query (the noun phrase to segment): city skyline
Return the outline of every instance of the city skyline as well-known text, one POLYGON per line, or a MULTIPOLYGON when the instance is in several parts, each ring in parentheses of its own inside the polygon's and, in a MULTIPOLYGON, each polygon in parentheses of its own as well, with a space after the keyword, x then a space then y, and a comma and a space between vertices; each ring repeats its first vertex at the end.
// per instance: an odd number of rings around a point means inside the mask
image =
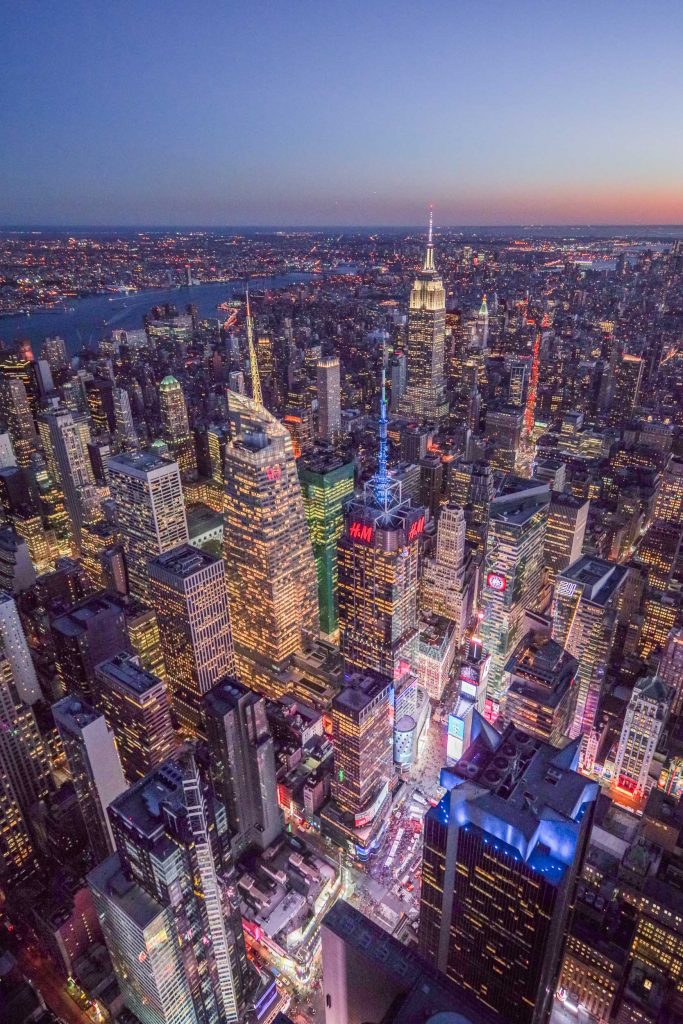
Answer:
POLYGON ((653 11, 612 2, 545 8, 533 3, 437 4, 430 17, 418 18, 411 4, 379 1, 367 8, 353 3, 333 12, 310 2, 298 6, 299 18, 271 1, 229 9, 209 4, 199 18, 182 3, 119 4, 114 17, 100 5, 75 4, 56 10, 32 2, 5 12, 4 106, 0 116, 6 156, 0 223, 32 225, 273 225, 394 226, 423 223, 425 208, 433 202, 438 223, 459 225, 683 223, 683 202, 675 171, 683 155, 681 137, 671 129, 667 100, 683 86, 675 44, 683 13, 668 3, 653 11))

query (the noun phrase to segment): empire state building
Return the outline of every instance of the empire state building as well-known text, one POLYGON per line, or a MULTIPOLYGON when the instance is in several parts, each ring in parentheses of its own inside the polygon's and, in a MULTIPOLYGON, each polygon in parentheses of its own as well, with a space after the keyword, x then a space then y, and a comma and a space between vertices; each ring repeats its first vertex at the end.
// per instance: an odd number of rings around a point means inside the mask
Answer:
POLYGON ((432 217, 430 213, 428 244, 422 269, 416 277, 411 291, 408 316, 407 369, 406 389, 399 408, 404 414, 418 418, 437 420, 446 416, 449 410, 445 392, 444 355, 445 319, 445 291, 442 280, 435 267, 434 257, 432 217))

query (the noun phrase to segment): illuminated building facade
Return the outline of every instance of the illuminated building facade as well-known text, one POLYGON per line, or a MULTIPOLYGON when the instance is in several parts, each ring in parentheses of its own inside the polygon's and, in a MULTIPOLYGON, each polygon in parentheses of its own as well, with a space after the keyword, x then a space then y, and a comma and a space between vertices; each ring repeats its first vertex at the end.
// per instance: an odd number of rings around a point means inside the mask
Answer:
POLYGON ((66 409, 51 409, 41 413, 38 420, 39 431, 50 474, 61 487, 76 542, 80 548, 80 533, 82 524, 90 518, 89 509, 95 482, 87 451, 87 443, 90 439, 87 423, 66 409))
POLYGON ((659 677, 645 677, 636 682, 625 713, 614 765, 614 786, 640 799, 646 795, 652 783, 648 777, 660 736, 666 724, 671 702, 671 690, 659 677))
POLYGON ((401 411, 407 415, 438 420, 447 415, 448 409, 445 388, 445 291, 442 280, 435 268, 431 213, 427 249, 422 269, 415 278, 409 301, 408 320, 406 389, 400 404, 401 411))
POLYGON ((274 744, 267 717, 265 699, 231 678, 220 681, 205 697, 206 730, 214 789, 226 810, 233 854, 237 856, 253 845, 265 850, 282 831, 282 821, 278 805, 274 744))
POLYGON ((30 465, 31 457, 37 447, 37 436, 31 408, 24 383, 18 378, 0 373, 0 399, 17 466, 24 469, 30 465))
POLYGON ((338 590, 340 647, 345 663, 355 669, 371 669, 391 679, 403 673, 405 663, 413 664, 416 658, 418 575, 419 549, 425 526, 425 509, 412 507, 410 500, 403 500, 401 484, 390 477, 387 471, 387 412, 385 386, 385 372, 383 368, 379 425, 379 455, 377 473, 366 483, 363 497, 352 500, 346 505, 344 531, 338 544, 338 590))
POLYGON ((114 733, 123 770, 127 779, 132 783, 172 756, 176 747, 176 738, 171 721, 169 702, 164 682, 141 667, 136 657, 123 652, 99 664, 95 672, 95 688, 97 692, 97 705, 104 715, 107 723, 114 733))
POLYGON ((177 465, 149 452, 131 452, 108 459, 111 493, 115 503, 117 523, 123 539, 131 594, 143 600, 148 597, 148 575, 147 564, 150 559, 188 541, 187 523, 179 469, 177 465))
POLYGON ((269 413, 244 396, 230 395, 230 414, 237 417, 236 434, 226 450, 224 554, 239 678, 247 685, 268 696, 277 697, 282 691, 275 677, 288 658, 303 645, 304 637, 318 635, 319 625, 316 569, 290 435, 284 426, 269 413))
POLYGON ((10 665, 14 684, 19 698, 24 704, 31 705, 42 699, 42 695, 26 638, 15 600, 10 594, 0 591, 0 646, 10 665))
POLYGON ((648 585, 652 588, 662 591, 666 591, 675 570, 683 537, 683 528, 680 523, 655 522, 649 528, 639 543, 637 553, 638 560, 648 569, 648 585))
POLYGON ((175 377, 168 375, 160 382, 159 391, 162 433, 174 458, 177 462, 183 479, 196 474, 196 456, 193 439, 191 435, 185 399, 181 385, 175 377))
POLYGON ((235 1024, 244 1018, 244 1003, 249 977, 240 915, 227 893, 223 899, 218 875, 231 867, 225 852, 226 820, 199 773, 192 753, 187 751, 158 768, 116 799, 108 810, 118 852, 90 872, 88 880, 124 1002, 143 1024, 187 1024, 198 1020, 210 1024, 235 1024))
POLYGON ((516 648, 506 666, 506 691, 501 707, 499 728, 510 723, 529 734, 559 747, 566 743, 573 720, 578 661, 547 635, 530 632, 516 648))
POLYGON ((126 790, 127 786, 121 765, 114 735, 103 716, 77 695, 65 697, 53 706, 52 713, 61 739, 69 770, 95 859, 99 863, 113 852, 114 842, 107 812, 108 805, 126 790))
POLYGON ((120 602, 110 595, 103 592, 80 603, 52 621, 51 626, 58 680, 63 694, 78 692, 93 703, 95 668, 101 661, 130 648, 126 627, 124 611, 120 602))
POLYGON ((150 600, 156 612, 168 671, 172 707, 184 731, 192 737, 203 733, 202 713, 204 695, 224 676, 234 674, 235 662, 224 560, 187 544, 149 561, 150 600))
POLYGON ((663 475, 655 499, 653 510, 653 519, 676 524, 683 522, 683 460, 672 458, 663 475))
POLYGON ((376 672, 366 671, 347 674, 343 688, 332 704, 332 738, 335 754, 335 772, 332 782, 332 798, 343 813, 349 817, 349 828, 366 833, 375 831, 387 808, 389 800, 389 784, 393 774, 393 686, 390 680, 376 672))
POLYGON ((333 454, 323 452, 300 459, 298 470, 307 522, 316 563, 321 633, 334 637, 338 628, 337 603, 337 543, 344 527, 343 507, 354 491, 354 466, 352 462, 347 463, 333 454))
POLYGON ((31 824, 36 804, 47 797, 51 787, 49 760, 32 708, 21 701, 18 695, 10 660, 0 646, 0 772, 0 874, 5 871, 14 878, 30 870, 32 866, 31 824))
POLYGON ((574 719, 570 734, 573 738, 592 729, 602 692, 616 626, 617 602, 628 571, 625 567, 585 554, 576 562, 558 575, 553 603, 553 638, 579 661, 578 688, 574 719))
POLYGON ((420 604, 422 609, 447 618, 455 624, 456 634, 456 646, 460 647, 469 620, 472 614, 477 580, 477 570, 466 547, 466 523, 464 510, 453 502, 441 508, 437 530, 436 557, 424 559, 420 589, 420 604))
POLYGON ((338 358, 326 358, 317 363, 317 393, 318 397, 319 435, 323 439, 334 441, 339 435, 341 431, 341 402, 340 379, 340 363, 338 358))
POLYGON ((672 697, 671 708, 671 715, 678 716, 683 708, 683 629, 677 628, 670 631, 664 644, 657 672, 658 677, 670 688, 672 697))
POLYGON ((638 655, 646 661, 654 652, 663 647, 671 629, 678 623, 680 614, 676 596, 671 594, 655 590, 648 590, 643 602, 642 611, 642 621, 638 643, 638 655))
POLYGON ((116 439, 120 448, 124 450, 133 450, 140 446, 132 414, 128 392, 122 387, 113 387, 113 402, 116 439))
POLYGON ((538 481, 508 476, 504 491, 491 502, 488 522, 486 551, 481 598, 482 621, 481 632, 484 647, 491 655, 488 689, 487 716, 495 720, 504 692, 504 672, 508 657, 522 638, 524 613, 538 601, 542 578, 544 545, 550 493, 547 485, 538 481))
POLYGON ((582 553, 590 501, 579 499, 568 493, 553 491, 550 501, 544 546, 544 561, 547 583, 553 588, 558 574, 578 560, 582 553))
POLYGON ((88 580, 94 590, 105 589, 107 584, 106 576, 102 556, 105 549, 117 543, 118 539, 118 529, 105 521, 92 524, 84 524, 81 530, 81 561, 88 580))
POLYGON ((511 1024, 539 1024, 547 1019, 555 992, 564 936, 576 878, 582 867, 599 787, 577 774, 578 742, 559 750, 509 725, 501 736, 485 724, 461 760, 441 775, 448 790, 438 805, 426 812, 419 935, 420 953, 432 964, 511 1024))
POLYGON ((131 602, 126 606, 126 625, 131 646, 142 667, 160 679, 166 682, 167 676, 166 665, 161 643, 158 621, 155 611, 142 605, 131 602))

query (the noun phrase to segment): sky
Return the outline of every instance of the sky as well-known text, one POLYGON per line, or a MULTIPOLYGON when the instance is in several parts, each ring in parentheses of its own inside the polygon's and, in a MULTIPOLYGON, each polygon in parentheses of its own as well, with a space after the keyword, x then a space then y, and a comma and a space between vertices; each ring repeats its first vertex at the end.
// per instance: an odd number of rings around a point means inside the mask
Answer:
POLYGON ((7 0, 0 4, 0 225, 412 225, 424 222, 430 203, 438 225, 683 223, 683 4, 676 0, 166 0, 7 0))

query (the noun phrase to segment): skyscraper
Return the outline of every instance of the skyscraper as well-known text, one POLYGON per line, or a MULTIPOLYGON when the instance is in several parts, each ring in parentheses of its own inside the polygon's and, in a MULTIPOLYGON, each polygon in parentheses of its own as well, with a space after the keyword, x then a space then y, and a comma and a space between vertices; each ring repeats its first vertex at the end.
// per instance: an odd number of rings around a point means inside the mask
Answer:
POLYGON ((670 687, 661 679, 655 676, 642 678, 636 682, 625 713, 614 763, 614 784, 617 790, 621 790, 637 799, 643 799, 652 787, 654 780, 650 780, 649 774, 660 737, 668 718, 672 695, 670 687))
POLYGON ((48 756, 32 709, 19 699, 14 681, 11 665, 4 651, 0 647, 0 872, 4 870, 14 877, 31 869, 32 863, 32 810, 38 802, 47 797, 52 785, 48 756))
POLYGON ((67 409, 54 408, 42 412, 38 419, 39 430, 49 470, 53 478, 61 487, 77 545, 80 547, 80 534, 82 523, 92 517, 90 511, 93 504, 94 478, 86 447, 90 434, 85 420, 67 409))
POLYGON ((115 503, 117 523, 123 539, 131 593, 143 600, 147 598, 148 582, 147 562, 152 558, 188 541, 187 522, 178 465, 147 452, 133 452, 108 459, 111 493, 115 503))
POLYGON ((263 850, 274 841, 283 828, 277 797, 276 770, 273 740, 266 714, 265 699, 231 678, 226 678, 207 692, 204 702, 212 779, 215 792, 226 809, 233 853, 237 857, 253 844, 263 850))
POLYGON ((337 604, 337 544, 343 528, 343 506, 354 491, 354 465, 331 453, 319 452, 299 461, 298 470, 306 516, 316 562, 321 632, 329 636, 335 636, 338 627, 337 604))
POLYGON ((63 746, 67 763, 96 863, 106 859, 113 851, 115 844, 106 810, 112 801, 127 789, 113 732, 108 726, 105 718, 77 695, 69 695, 53 705, 52 712, 63 746))
POLYGON ((539 1024, 546 1021, 555 992, 566 924, 576 877, 582 867, 599 787, 574 771, 578 760, 578 742, 559 750, 509 725, 502 736, 485 723, 461 760, 441 775, 448 790, 438 805, 426 812, 419 939, 421 955, 511 1024, 539 1024))
POLYGON ((332 704, 332 732, 335 755, 335 772, 332 782, 332 796, 340 811, 349 836, 355 840, 357 854, 363 857, 363 850, 370 850, 389 805, 389 785, 393 772, 393 687, 390 679, 374 671, 358 671, 346 675, 343 688, 332 704))
POLYGON ((196 456, 193 439, 190 430, 186 403, 181 385, 174 376, 168 375, 161 382, 159 387, 162 434, 178 464, 183 479, 196 473, 196 456))
POLYGON ((550 586, 554 586, 558 573, 577 561, 582 552, 590 502, 562 492, 553 491, 551 495, 544 546, 544 560, 547 580, 550 586))
POLYGON ((505 694, 501 707, 499 729, 510 723, 527 733, 559 747, 566 743, 573 720, 576 691, 576 675, 579 662, 546 634, 529 632, 516 648, 506 666, 505 694))
POLYGON ((27 705, 32 705, 42 698, 42 695, 22 624, 19 615, 16 603, 10 594, 0 591, 0 649, 4 650, 12 671, 13 680, 20 700, 27 705))
POLYGON ((123 770, 130 783, 143 777, 174 754, 176 747, 176 738, 171 721, 169 701, 164 682, 142 667, 137 658, 127 653, 121 653, 98 664, 95 674, 96 701, 115 737, 123 770))
POLYGON ((683 708, 683 629, 678 628, 671 631, 663 648, 657 672, 658 677, 672 690, 671 714, 678 716, 683 708))
POLYGON ((203 697, 224 676, 234 674, 235 662, 224 560, 187 544, 149 561, 149 585, 150 601, 156 611, 167 664, 172 707, 184 731, 192 737, 203 733, 203 697))
POLYGON ((18 467, 24 469, 30 465, 31 457, 37 448, 37 436, 31 408, 24 383, 19 378, 0 373, 0 402, 7 425, 7 429, 12 442, 12 446, 18 467))
POLYGON ((306 635, 317 635, 319 628, 316 569, 290 434, 271 414, 248 398, 230 393, 230 412, 236 420, 236 433, 226 448, 225 471, 225 515, 224 546, 227 581, 239 678, 247 685, 269 696, 279 696, 280 689, 274 678, 278 669, 300 647, 306 635))
POLYGON ((191 751, 165 763, 115 800, 109 812, 118 852, 94 869, 88 877, 105 938, 125 1004, 143 1024, 237 1024, 243 1017, 249 977, 240 914, 228 891, 230 883, 224 845, 226 837, 225 817, 201 778, 191 751))
POLYGON ((425 524, 425 511, 421 508, 413 508, 409 499, 403 500, 401 486, 390 477, 387 471, 387 431, 385 373, 383 368, 379 426, 379 455, 377 472, 365 485, 363 497, 351 500, 346 506, 344 530, 338 544, 338 589, 340 645, 345 662, 354 669, 372 669, 391 679, 402 672, 402 662, 414 660, 417 637, 417 608, 419 547, 425 524))
POLYGON ((452 620, 456 626, 456 647, 460 646, 473 609, 477 570, 466 547, 466 521, 463 509, 455 503, 450 503, 441 509, 437 530, 436 557, 424 559, 420 595, 421 608, 452 620))
POLYGON ((628 571, 625 567, 585 554, 576 562, 558 575, 553 604, 553 638, 579 660, 579 685, 571 735, 575 737, 592 729, 602 693, 616 625, 617 601, 628 571))
POLYGON ((120 652, 130 650, 123 608, 119 601, 105 593, 101 593, 73 607, 66 613, 54 619, 51 625, 58 679, 63 693, 79 692, 93 703, 95 668, 98 663, 120 652))
POLYGON ((335 440, 341 432, 340 359, 331 357, 320 360, 317 365, 317 386, 319 425, 319 434, 321 438, 328 440, 335 440))
POLYGON ((448 413, 448 404, 446 399, 444 363, 445 353, 445 291, 442 280, 435 268, 433 239, 432 216, 430 212, 430 219, 427 249, 422 269, 415 278, 410 297, 408 314, 407 369, 406 389, 401 404, 401 410, 410 416, 433 419, 443 418, 448 413))
POLYGON ((538 601, 543 569, 543 550, 550 493, 547 484, 518 477, 507 477, 501 493, 491 501, 487 532, 487 540, 481 603, 483 612, 482 635, 484 648, 491 653, 491 665, 487 689, 487 717, 495 719, 504 691, 504 671, 509 655, 522 637, 524 613, 538 601))
POLYGON ((128 392, 123 387, 113 387, 113 401, 116 430, 116 438, 120 447, 125 450, 133 450, 138 447, 139 442, 133 419, 128 392))

